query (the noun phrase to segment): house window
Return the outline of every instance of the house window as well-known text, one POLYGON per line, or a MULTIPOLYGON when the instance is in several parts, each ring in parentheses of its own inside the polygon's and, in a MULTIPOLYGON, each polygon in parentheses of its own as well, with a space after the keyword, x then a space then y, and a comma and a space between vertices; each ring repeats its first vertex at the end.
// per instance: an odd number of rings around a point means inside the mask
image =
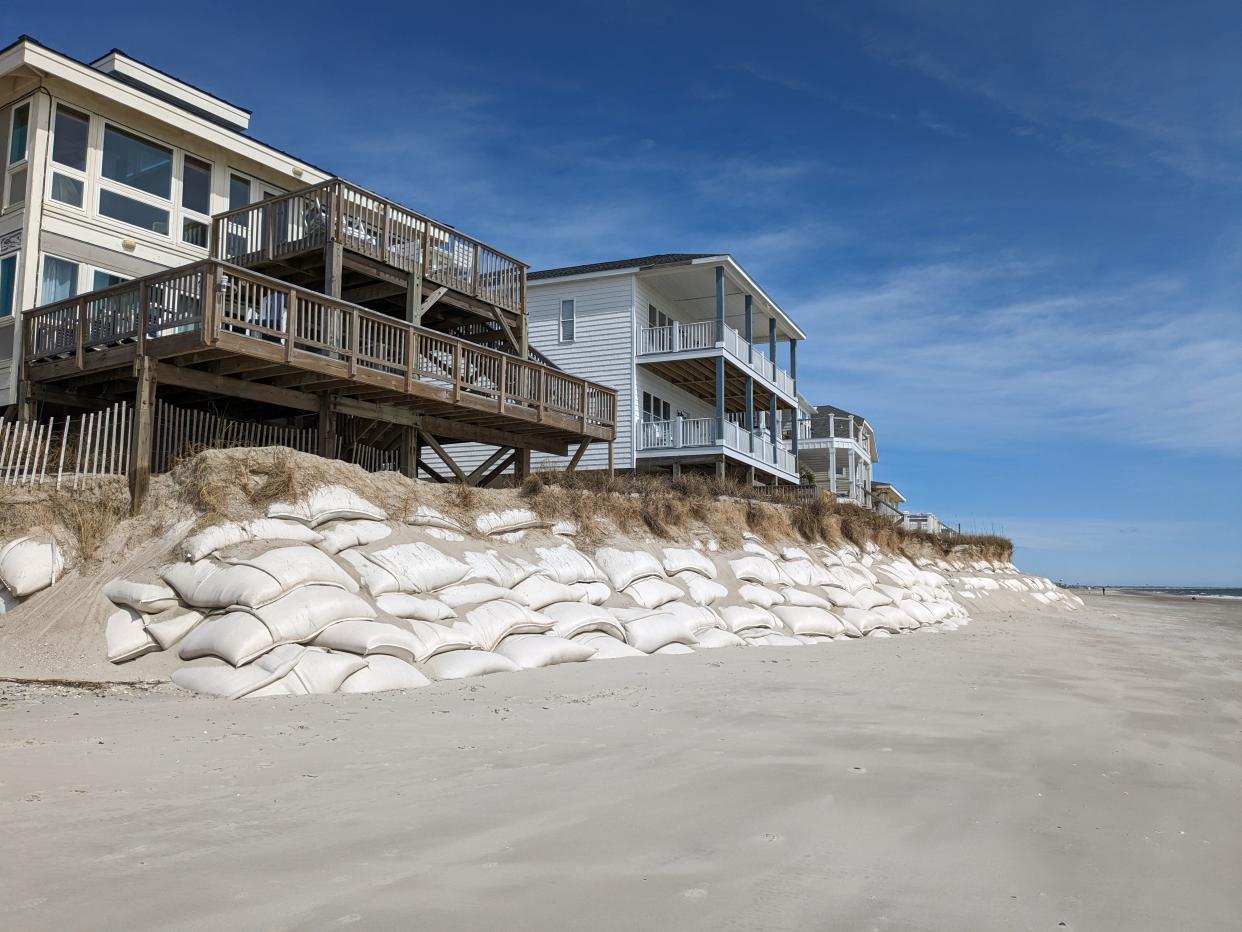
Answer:
POLYGON ((669 316, 658 310, 654 304, 649 304, 649 327, 654 328, 666 328, 672 326, 672 320, 669 316))
POLYGON ((11 316, 14 312, 15 305, 17 255, 13 254, 0 258, 0 318, 11 316))
POLYGON ((84 198, 87 160, 89 117, 57 104, 52 149, 53 171, 51 177, 49 197, 53 200, 79 208, 84 207, 84 198))
POLYGON ((183 211, 181 229, 181 237, 184 242, 204 248, 208 245, 211 179, 211 164, 187 155, 183 159, 181 200, 183 211))
POLYGON ((560 319, 560 342, 575 342, 575 303, 574 299, 561 300, 560 319))
POLYGON ((234 174, 230 176, 229 195, 229 210, 235 210, 247 206, 251 203, 250 196, 250 182, 247 178, 234 174))
POLYGON ((643 422, 648 423, 659 421, 671 421, 671 407, 670 403, 648 392, 643 392, 643 422))
POLYGON ((92 290, 100 290, 129 281, 128 277, 113 273, 103 270, 97 269, 92 272, 92 290))
POLYGON ((78 279, 79 267, 78 263, 46 255, 43 261, 43 271, 39 296, 41 304, 48 304, 68 299, 76 296, 78 292, 78 279))
POLYGON ((6 174, 4 179, 3 208, 19 206, 25 202, 28 173, 27 158, 30 105, 27 103, 13 109, 11 116, 6 174))
POLYGON ((124 130, 105 124, 103 142, 103 155, 101 173, 103 177, 164 200, 170 199, 172 175, 172 150, 150 142, 124 130))

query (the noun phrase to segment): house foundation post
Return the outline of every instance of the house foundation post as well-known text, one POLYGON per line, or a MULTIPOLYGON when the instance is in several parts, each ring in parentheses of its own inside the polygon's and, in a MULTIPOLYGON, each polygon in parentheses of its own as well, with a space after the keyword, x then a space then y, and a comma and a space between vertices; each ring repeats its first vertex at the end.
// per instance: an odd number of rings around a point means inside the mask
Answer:
POLYGON ((336 458, 338 454, 338 444, 337 421, 334 396, 330 393, 326 393, 320 396, 320 407, 318 425, 318 452, 321 457, 332 459, 336 458))
POLYGON ((138 357, 135 365, 137 378, 131 433, 128 476, 131 515, 138 515, 148 490, 151 470, 154 410, 156 387, 155 368, 152 359, 146 355, 138 357))

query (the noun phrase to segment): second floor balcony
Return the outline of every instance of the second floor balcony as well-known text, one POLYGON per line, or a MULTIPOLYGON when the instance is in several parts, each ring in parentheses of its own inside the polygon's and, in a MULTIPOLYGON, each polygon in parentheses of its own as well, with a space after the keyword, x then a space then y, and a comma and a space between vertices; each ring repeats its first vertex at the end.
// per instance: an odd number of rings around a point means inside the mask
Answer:
POLYGON ((765 382, 788 397, 796 397, 794 378, 762 352, 758 345, 747 342, 743 335, 726 324, 721 327, 715 319, 691 322, 672 321, 668 326, 639 327, 636 353, 639 359, 656 357, 681 358, 712 355, 723 352, 728 359, 740 368, 765 382))

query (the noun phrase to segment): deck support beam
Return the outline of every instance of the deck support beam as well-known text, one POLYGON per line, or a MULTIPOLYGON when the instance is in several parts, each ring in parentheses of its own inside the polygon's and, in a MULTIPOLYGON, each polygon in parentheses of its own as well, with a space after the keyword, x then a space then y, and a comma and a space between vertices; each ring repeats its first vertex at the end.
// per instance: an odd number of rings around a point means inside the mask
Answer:
POLYGON ((495 463, 508 455, 511 457, 513 450, 505 447, 499 447, 491 456, 472 471, 466 479, 466 484, 472 486, 478 485, 480 480, 495 463))
POLYGON ((610 478, 614 475, 614 441, 610 439, 607 444, 608 449, 607 458, 607 473, 610 478))
POLYGON ((144 356, 136 358, 135 365, 136 384, 129 458, 128 477, 131 515, 137 515, 140 511, 149 487, 151 469, 154 409, 157 380, 154 361, 144 356))
POLYGON ((569 462, 565 470, 566 473, 574 472, 579 463, 591 442, 591 438, 584 438, 579 445, 569 462))
POLYGON ((420 430, 421 438, 436 454, 440 459, 451 471, 459 482, 466 485, 470 484, 466 475, 463 471, 432 435, 424 430, 420 430))
POLYGON ((529 476, 531 472, 531 450, 528 448, 520 448, 515 451, 514 468, 515 479, 520 482, 529 476))
POLYGON ((497 464, 493 470, 488 474, 478 483, 480 487, 490 487, 492 483, 499 478, 515 459, 517 451, 511 451, 510 455, 497 464))

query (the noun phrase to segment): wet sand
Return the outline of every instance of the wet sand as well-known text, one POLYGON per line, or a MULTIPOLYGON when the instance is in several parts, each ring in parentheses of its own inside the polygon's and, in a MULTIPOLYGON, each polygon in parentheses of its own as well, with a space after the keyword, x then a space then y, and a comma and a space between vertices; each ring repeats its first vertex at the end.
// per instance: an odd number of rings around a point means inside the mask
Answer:
POLYGON ((575 665, 434 686, 405 694, 229 702, 186 696, 168 688, 89 692, 0 684, 0 820, 7 856, 0 878, 0 924, 13 929, 409 928, 458 929, 1238 929, 1242 914, 1242 605, 1113 594, 1089 596, 1083 612, 993 610, 959 631, 789 649, 748 649, 575 665))

